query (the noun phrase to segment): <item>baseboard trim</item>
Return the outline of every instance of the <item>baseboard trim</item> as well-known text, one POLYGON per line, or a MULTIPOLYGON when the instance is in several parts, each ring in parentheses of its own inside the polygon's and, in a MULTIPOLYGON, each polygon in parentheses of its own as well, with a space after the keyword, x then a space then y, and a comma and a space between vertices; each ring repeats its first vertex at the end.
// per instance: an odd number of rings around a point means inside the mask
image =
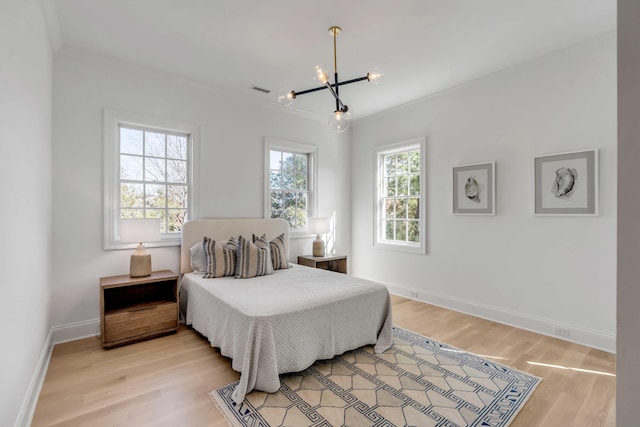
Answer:
POLYGON ((43 347, 35 370, 29 385, 15 423, 15 427, 27 427, 31 426, 37 403, 47 372, 53 348, 52 339, 52 333, 50 329, 43 347))
POLYGON ((66 342, 89 337, 98 336, 100 328, 100 319, 93 319, 85 321, 56 326, 51 328, 52 334, 52 342, 54 345, 66 342))
POLYGON ((468 300, 448 296, 432 292, 423 291, 395 286, 386 285, 390 292, 400 296, 468 314, 488 320, 516 327, 559 339, 587 346, 615 354, 616 348, 616 335, 612 334, 538 317, 483 304, 468 300), (554 333, 554 329, 559 327, 569 331, 569 337, 561 336, 554 333))
POLYGON ((61 343, 97 335, 100 327, 100 319, 91 320, 58 326, 51 328, 48 334, 35 370, 19 412, 15 423, 15 427, 28 427, 31 425, 39 397, 46 375, 54 346, 61 343))

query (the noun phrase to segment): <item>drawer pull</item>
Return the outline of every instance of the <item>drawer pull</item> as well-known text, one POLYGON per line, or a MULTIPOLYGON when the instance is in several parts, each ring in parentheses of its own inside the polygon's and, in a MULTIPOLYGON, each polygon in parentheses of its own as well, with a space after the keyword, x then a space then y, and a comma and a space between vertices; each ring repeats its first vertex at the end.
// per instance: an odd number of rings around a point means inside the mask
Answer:
POLYGON ((146 310, 155 309, 158 307, 156 306, 148 306, 146 307, 141 307, 128 310, 128 312, 134 312, 146 310))

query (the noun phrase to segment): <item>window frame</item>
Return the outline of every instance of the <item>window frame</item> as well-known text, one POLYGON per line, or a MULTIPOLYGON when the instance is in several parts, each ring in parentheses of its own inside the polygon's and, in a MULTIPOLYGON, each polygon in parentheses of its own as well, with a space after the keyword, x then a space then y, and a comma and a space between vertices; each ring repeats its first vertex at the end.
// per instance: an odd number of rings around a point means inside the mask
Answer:
MULTIPOLYGON (((271 212, 270 175, 270 154, 271 150, 281 151, 299 154, 304 154, 308 156, 308 178, 307 193, 308 195, 307 218, 316 216, 317 206, 317 168, 317 154, 318 148, 314 145, 284 140, 270 137, 266 137, 264 147, 264 218, 271 218, 271 212)), ((301 238, 310 236, 306 226, 304 229, 290 229, 289 238, 301 238)))
MULTIPOLYGON (((167 133, 178 133, 188 135, 187 146, 187 169, 188 195, 187 220, 197 218, 199 205, 198 178, 198 155, 199 127, 192 123, 162 118, 144 114, 111 109, 104 109, 103 118, 103 127, 104 131, 103 140, 104 149, 103 182, 103 249, 108 250, 126 249, 135 248, 137 244, 121 242, 118 235, 120 202, 120 173, 119 169, 120 159, 119 135, 121 126, 167 133)), ((144 244, 148 247, 156 247, 179 246, 181 242, 180 233, 165 233, 159 242, 144 244)))
POLYGON ((422 254, 426 254, 426 169, 425 138, 417 138, 408 141, 375 147, 374 150, 374 171, 375 175, 374 186, 374 198, 373 239, 373 247, 379 249, 422 254), (383 237, 385 228, 383 223, 384 215, 384 201, 385 195, 381 194, 384 190, 384 156, 391 154, 396 154, 415 150, 418 149, 420 154, 420 188, 418 208, 420 213, 418 221, 419 221, 420 242, 416 243, 385 240, 383 237))

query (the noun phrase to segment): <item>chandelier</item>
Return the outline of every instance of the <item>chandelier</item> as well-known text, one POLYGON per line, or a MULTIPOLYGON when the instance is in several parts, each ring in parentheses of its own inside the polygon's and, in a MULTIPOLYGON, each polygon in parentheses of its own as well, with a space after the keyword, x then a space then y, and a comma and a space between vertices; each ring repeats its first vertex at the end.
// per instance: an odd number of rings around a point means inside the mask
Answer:
POLYGON ((334 83, 330 83, 329 73, 325 67, 318 65, 315 68, 314 80, 321 84, 321 86, 305 90, 299 91, 288 89, 280 89, 277 98, 278 102, 286 106, 291 105, 296 98, 298 96, 317 91, 327 89, 335 99, 335 110, 329 119, 329 126, 331 130, 337 133, 343 132, 348 128, 351 116, 348 106, 343 103, 339 96, 339 87, 344 85, 366 80, 374 84, 380 83, 384 74, 378 67, 374 67, 372 71, 365 76, 341 82, 338 80, 336 45, 336 38, 341 33, 341 28, 336 26, 331 26, 328 31, 333 37, 334 67, 334 83))

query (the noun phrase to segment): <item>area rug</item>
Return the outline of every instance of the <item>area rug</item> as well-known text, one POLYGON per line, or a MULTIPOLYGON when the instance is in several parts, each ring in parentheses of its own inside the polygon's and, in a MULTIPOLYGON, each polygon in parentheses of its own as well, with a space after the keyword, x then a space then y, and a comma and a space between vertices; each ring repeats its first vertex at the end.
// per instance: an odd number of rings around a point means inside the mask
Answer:
POLYGON ((276 393, 250 392, 239 406, 230 398, 238 382, 214 390, 209 394, 232 427, 302 426, 325 427, 335 426, 364 427, 418 426, 423 427, 485 426, 502 427, 509 425, 540 382, 538 378, 457 349, 404 329, 393 327, 393 347, 381 354, 375 354, 370 346, 351 351, 330 360, 320 361, 302 372, 281 375, 281 387, 276 393))

